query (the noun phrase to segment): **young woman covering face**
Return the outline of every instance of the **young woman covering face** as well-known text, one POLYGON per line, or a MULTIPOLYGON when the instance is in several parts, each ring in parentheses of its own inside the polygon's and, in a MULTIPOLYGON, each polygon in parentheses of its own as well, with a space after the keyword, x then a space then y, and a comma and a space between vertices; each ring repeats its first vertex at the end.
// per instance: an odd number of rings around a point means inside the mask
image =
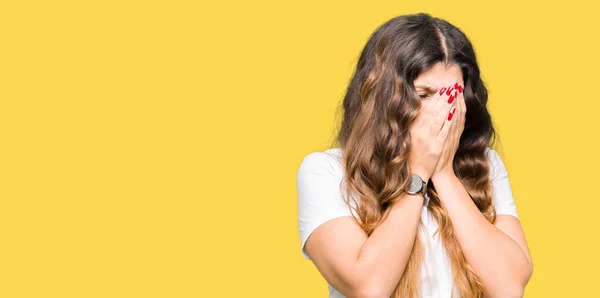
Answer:
POLYGON ((421 13, 396 17, 383 24, 372 35, 361 54, 343 102, 344 116, 337 139, 339 147, 311 153, 304 157, 297 173, 299 225, 303 256, 312 261, 329 285, 329 297, 522 297, 526 285, 532 274, 532 261, 518 216, 505 166, 497 152, 490 147, 496 135, 487 106, 488 94, 481 77, 472 45, 463 32, 444 20, 421 13))

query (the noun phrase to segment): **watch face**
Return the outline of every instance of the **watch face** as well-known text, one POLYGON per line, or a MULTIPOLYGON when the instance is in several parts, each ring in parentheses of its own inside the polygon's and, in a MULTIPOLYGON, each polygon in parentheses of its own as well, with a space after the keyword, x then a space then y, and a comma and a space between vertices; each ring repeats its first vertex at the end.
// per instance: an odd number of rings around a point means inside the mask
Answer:
POLYGON ((422 179, 418 175, 414 174, 412 174, 412 181, 409 189, 409 193, 416 193, 420 191, 422 189, 423 183, 422 179))

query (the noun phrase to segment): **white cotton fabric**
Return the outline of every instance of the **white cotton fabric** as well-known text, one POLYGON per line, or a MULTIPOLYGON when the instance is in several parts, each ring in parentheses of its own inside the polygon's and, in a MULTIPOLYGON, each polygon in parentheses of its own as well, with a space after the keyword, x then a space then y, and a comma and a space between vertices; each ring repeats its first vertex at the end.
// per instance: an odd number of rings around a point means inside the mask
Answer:
MULTIPOLYGON (((298 226, 301 243, 301 254, 305 259, 310 260, 304 249, 306 241, 312 232, 320 225, 334 218, 342 216, 351 216, 351 211, 356 216, 355 210, 350 210, 343 200, 340 185, 345 186, 345 182, 340 148, 333 148, 320 152, 312 152, 304 157, 299 167, 297 175, 298 209, 298 226)), ((421 221, 425 229, 420 229, 419 233, 425 244, 425 260, 421 272, 422 281, 421 288, 424 297, 451 297, 452 285, 452 271, 438 233, 433 236, 438 226, 434 218, 429 214, 428 209, 424 206, 421 212, 421 221)), ((485 152, 490 162, 490 178, 492 182, 494 195, 493 199, 497 215, 506 214, 518 217, 518 215, 505 165, 496 151, 488 147, 485 152)), ((329 284, 329 298, 346 298, 329 284)), ((459 294, 455 290, 455 295, 459 294)))

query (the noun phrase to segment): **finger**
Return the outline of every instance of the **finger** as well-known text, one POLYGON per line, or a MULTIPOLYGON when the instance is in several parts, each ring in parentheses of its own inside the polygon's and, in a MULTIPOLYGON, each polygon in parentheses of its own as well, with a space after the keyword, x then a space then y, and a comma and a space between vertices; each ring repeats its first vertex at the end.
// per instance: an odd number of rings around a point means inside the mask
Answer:
POLYGON ((447 115, 448 115, 438 135, 438 140, 444 143, 449 133, 453 122, 456 121, 454 117, 455 117, 454 113, 456 112, 456 106, 454 106, 447 115))
POLYGON ((424 100, 426 101, 421 101, 421 107, 416 118, 415 117, 414 125, 416 128, 420 128, 423 124, 426 117, 428 115, 432 100, 424 100))
POLYGON ((421 127, 428 127, 432 117, 432 115, 434 112, 438 103, 438 98, 434 97, 431 97, 428 101, 428 106, 426 111, 423 111, 423 116, 421 124, 420 128, 421 127))
POLYGON ((456 105, 456 101, 457 91, 454 91, 448 98, 448 99, 441 103, 438 110, 433 119, 434 119, 430 125, 430 135, 434 136, 438 135, 450 110, 450 109, 456 105))
MULTIPOLYGON (((456 101, 452 102, 454 103, 448 104, 446 103, 445 105, 439 112, 436 116, 435 121, 431 124, 430 129, 430 135, 435 136, 437 136, 445 123, 446 122, 451 109, 456 107, 456 101)), ((456 114, 453 115, 456 116, 456 114)))
POLYGON ((431 123, 437 114, 439 110, 440 107, 446 99, 444 98, 445 94, 445 92, 439 92, 435 94, 429 99, 430 105, 426 115, 424 112, 424 118, 422 124, 421 122, 421 127, 425 127, 427 128, 431 126, 431 123))
MULTIPOLYGON (((457 97, 458 91, 454 91, 441 105, 441 107, 435 116, 435 120, 439 120, 440 128, 442 124, 443 126, 443 121, 450 109, 457 104, 457 97)), ((435 132, 439 132, 439 130, 435 132)))

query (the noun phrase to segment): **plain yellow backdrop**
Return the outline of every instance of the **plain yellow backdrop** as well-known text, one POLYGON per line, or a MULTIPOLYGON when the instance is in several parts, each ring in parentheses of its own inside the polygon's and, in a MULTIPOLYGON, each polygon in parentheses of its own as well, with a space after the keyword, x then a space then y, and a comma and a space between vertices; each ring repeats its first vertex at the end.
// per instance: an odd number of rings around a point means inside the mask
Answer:
POLYGON ((503 146, 498 149, 508 169, 513 191, 536 266, 525 297, 592 297, 597 295, 600 244, 598 240, 598 130, 599 8, 590 1, 547 2, 427 1, 266 1, 208 2, 186 1, 62 1, 0 1, 0 297, 327 297, 327 285, 312 263, 301 258, 297 224, 296 171, 302 159, 308 152, 325 150, 338 125, 335 113, 363 45, 376 27, 394 16, 422 11, 445 19, 464 30, 474 45, 490 93, 489 107, 503 146))

